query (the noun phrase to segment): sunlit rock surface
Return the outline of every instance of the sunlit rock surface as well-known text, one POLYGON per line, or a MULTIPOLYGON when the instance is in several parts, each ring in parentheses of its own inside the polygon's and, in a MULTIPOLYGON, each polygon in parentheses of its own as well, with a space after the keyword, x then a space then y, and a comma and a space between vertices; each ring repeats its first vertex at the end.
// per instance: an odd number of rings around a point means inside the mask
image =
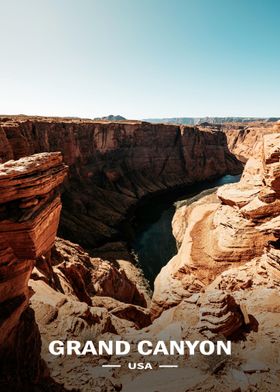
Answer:
POLYGON ((1 198, 1 280, 0 284, 1 318, 0 330, 5 329, 1 337, 1 386, 30 391, 36 385, 39 390, 58 390, 58 383, 64 383, 63 390, 100 391, 180 391, 245 391, 253 387, 266 392, 278 392, 279 376, 279 351, 275 342, 279 341, 280 284, 279 269, 279 210, 278 165, 279 161, 277 125, 248 125, 239 130, 239 125, 219 127, 185 127, 154 125, 142 122, 97 122, 81 120, 1 117, 0 138, 0 156, 3 161, 45 151, 62 151, 65 161, 70 167, 70 176, 64 183, 62 231, 74 243, 57 237, 54 242, 60 210, 59 188, 66 171, 59 154, 42 154, 36 170, 34 157, 15 163, 6 163, 6 173, 0 167, 1 198), (163 269, 156 279, 151 308, 148 290, 139 267, 132 264, 117 234, 117 225, 142 196, 164 189, 242 169, 231 151, 249 160, 240 183, 220 188, 217 194, 209 195, 190 205, 180 207, 173 219, 173 230, 178 246, 178 253, 163 269), (233 357, 171 356, 139 356, 136 352, 136 341, 147 339, 155 344, 158 340, 201 340, 206 339, 232 339, 233 357), (124 339, 131 342, 132 352, 126 357, 109 356, 55 357, 48 352, 48 342, 57 339, 92 340, 124 339), (127 370, 128 361, 152 362, 153 372, 127 370), (158 368, 160 364, 176 364, 180 368, 169 371, 158 368), (119 363, 120 369, 101 368, 105 363, 119 363), (47 363, 52 382, 42 359, 47 363), (76 243, 88 246, 88 251, 76 243), (16 376, 10 377, 11 367, 16 376))
POLYGON ((241 163, 228 149, 226 135, 217 129, 147 123, 139 121, 129 121, 115 122, 60 118, 22 117, 0 117, 0 160, 16 159, 36 153, 48 151, 61 151, 65 162, 69 167, 69 179, 65 184, 63 196, 63 207, 60 225, 60 235, 72 241, 91 248, 104 243, 113 237, 122 236, 117 226, 125 219, 128 212, 143 196, 168 189, 223 175, 240 173, 242 169, 241 163))
POLYGON ((267 243, 277 238, 280 209, 280 200, 277 193, 277 186, 278 172, 275 168, 280 164, 279 134, 266 134, 263 139, 262 150, 253 158, 249 160, 239 183, 222 186, 217 192, 218 200, 214 195, 204 198, 188 207, 183 206, 177 211, 173 220, 174 227, 173 231, 178 237, 177 241, 181 245, 176 256, 162 269, 155 282, 155 290, 152 303, 152 310, 155 316, 161 313, 161 311, 181 301, 184 297, 188 297, 195 291, 199 292, 210 283, 224 270, 228 269, 234 264, 241 265, 263 254, 267 243), (181 231, 185 226, 185 231, 183 236, 181 231))
MULTIPOLYGON (((48 377, 48 373, 40 357, 41 340, 38 328, 35 322, 34 313, 28 306, 32 291, 28 286, 28 282, 37 257, 48 251, 53 246, 58 225, 61 206, 59 191, 59 186, 66 175, 67 168, 62 162, 62 157, 60 153, 44 153, 14 161, 12 160, 0 165, 0 290, 1 313, 0 330, 0 347, 1 355, 0 378, 0 385, 11 390, 16 390, 20 388, 24 391, 35 385, 41 385, 48 377)), ((47 384, 52 388, 50 379, 47 384)))

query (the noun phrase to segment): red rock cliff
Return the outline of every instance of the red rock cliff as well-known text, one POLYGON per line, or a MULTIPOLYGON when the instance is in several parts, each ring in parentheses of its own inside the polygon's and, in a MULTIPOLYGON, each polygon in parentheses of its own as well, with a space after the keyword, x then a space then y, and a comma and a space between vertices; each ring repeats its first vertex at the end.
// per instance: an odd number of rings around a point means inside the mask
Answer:
MULTIPOLYGON (((223 280, 223 271, 239 267, 254 273, 257 268, 249 263, 256 258, 270 260, 276 276, 279 271, 279 239, 280 191, 280 133, 263 135, 261 147, 258 158, 250 158, 246 165, 240 183, 225 185, 219 188, 217 193, 203 198, 189 206, 182 206, 176 213, 173 219, 173 231, 179 245, 178 254, 171 259, 156 278, 152 306, 155 315, 159 314, 165 309, 173 306, 196 293, 206 290, 212 281, 217 280, 216 288, 226 288, 235 290, 239 283, 234 281, 234 277, 225 284, 223 280)), ((247 278, 245 271, 240 283, 242 290, 251 287, 251 283, 241 281, 247 278)))
POLYGON ((129 208, 135 205, 139 199, 147 194, 229 173, 240 172, 242 167, 238 161, 228 150, 225 134, 221 131, 173 125, 153 124, 135 121, 118 123, 98 122, 87 120, 59 119, 48 118, 2 117, 0 121, 0 159, 4 160, 17 158, 44 151, 61 151, 70 169, 69 181, 65 186, 61 224, 61 235, 90 247, 118 235, 116 227, 124 218, 129 208))
POLYGON ((16 161, 9 161, 0 165, 0 322, 0 386, 14 390, 32 390, 33 386, 39 383, 42 376, 46 376, 43 364, 40 359, 40 336, 34 318, 34 313, 28 306, 30 297, 32 293, 28 286, 28 281, 37 257, 50 250, 54 243, 59 220, 61 207, 60 196, 58 188, 64 179, 67 168, 62 162, 62 156, 60 152, 54 153, 43 153, 20 159, 16 161))
POLYGON ((258 121, 245 125, 241 123, 223 124, 223 130, 227 138, 228 147, 231 152, 241 159, 245 161, 253 156, 257 156, 262 149, 263 135, 266 134, 276 133, 280 131, 280 124, 273 122, 263 122, 258 121))

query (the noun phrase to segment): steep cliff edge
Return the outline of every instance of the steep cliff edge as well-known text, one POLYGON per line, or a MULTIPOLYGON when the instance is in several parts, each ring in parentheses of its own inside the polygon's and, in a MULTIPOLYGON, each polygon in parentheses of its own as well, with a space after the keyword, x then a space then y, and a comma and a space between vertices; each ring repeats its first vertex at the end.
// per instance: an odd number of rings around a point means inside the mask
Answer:
MULTIPOLYGON (((193 294, 203 291, 219 276, 222 282, 223 271, 233 268, 241 267, 257 258, 274 259, 275 273, 277 273, 277 261, 277 255, 279 232, 280 198, 280 133, 264 135, 261 149, 258 158, 251 158, 247 163, 240 182, 236 184, 225 185, 219 188, 216 195, 207 196, 189 206, 182 206, 176 213, 173 219, 173 230, 179 245, 178 253, 162 270, 156 279, 152 305, 152 310, 157 317, 163 310, 178 304, 185 298, 191 298, 193 294), (274 244, 272 252, 269 244, 274 244)), ((250 287, 251 283, 246 282, 244 288, 250 287)))
POLYGON ((35 259, 51 249, 54 243, 61 209, 59 186, 66 176, 67 168, 62 162, 62 156, 59 152, 38 154, 15 161, 9 161, 0 165, 0 311, 0 385, 6 390, 33 390, 37 385, 41 385, 48 376, 46 368, 40 358, 41 339, 34 317, 34 313, 28 306, 32 291, 28 286, 28 281, 35 263, 35 259))
MULTIPOLYGON (((280 270, 279 239, 280 162, 279 133, 265 135, 257 155, 248 161, 240 184, 221 187, 216 195, 211 195, 187 207, 180 207, 174 218, 174 233, 180 248, 177 256, 167 264, 156 279, 151 311, 138 269, 127 261, 117 257, 111 262, 92 256, 76 244, 55 237, 61 208, 59 187, 67 173, 60 153, 44 153, 0 164, 0 251, 1 353, 0 382, 12 390, 43 390, 44 380, 50 380, 40 356, 42 338, 42 357, 48 365, 52 377, 69 389, 116 391, 147 390, 176 390, 178 383, 191 390, 241 390, 252 384, 266 392, 275 390, 269 380, 279 378, 279 354, 271 346, 279 337, 280 270), (228 360, 222 359, 222 371, 217 385, 216 373, 220 368, 220 357, 206 364, 200 359, 188 358, 188 368, 184 357, 172 356, 170 363, 182 364, 182 372, 165 373, 156 368, 162 357, 138 357, 133 351, 127 359, 113 356, 109 360, 123 364, 122 369, 99 370, 108 359, 103 356, 89 357, 55 357, 48 352, 48 343, 54 339, 113 339, 119 336, 135 343, 138 339, 159 340, 175 340, 214 338, 221 336, 231 338, 235 333, 234 356, 228 360), (152 379, 148 372, 127 370, 127 360, 152 361, 155 365, 152 379), (27 280, 35 293, 32 297, 27 280), (159 388, 158 380, 165 380, 159 388), (255 376, 260 371, 261 379, 255 376)), ((240 169, 240 164, 228 150, 225 133, 215 129, 151 125, 138 122, 108 123, 73 120, 2 118, 0 133, 0 151, 2 161, 43 150, 61 150, 70 168, 70 177, 64 185, 65 194, 62 231, 90 247, 117 234, 117 225, 141 197, 154 192, 240 169)))
MULTIPOLYGON (((138 269, 126 260, 118 260, 113 263, 97 258, 92 258, 78 245, 56 238, 61 208, 60 187, 66 176, 67 166, 63 164, 61 152, 37 154, 15 160, 10 160, 0 165, 0 329, 0 388, 11 391, 61 391, 65 389, 50 377, 57 371, 58 362, 48 356, 47 346, 54 336, 61 338, 73 338, 78 336, 82 339, 91 334, 95 336, 104 333, 120 334, 127 330, 137 330, 150 324, 151 320, 147 307, 149 299, 146 293, 147 289, 139 284, 143 279, 138 269)), ((63 372, 58 381, 63 384, 69 381, 63 372)), ((75 371, 71 376, 78 381, 75 371)), ((75 383, 68 384, 70 391, 75 383)), ((69 361, 65 360, 66 368, 69 361)))
POLYGON ((242 171, 242 165, 228 149, 225 134, 219 130, 203 129, 182 126, 155 124, 133 121, 126 121, 121 123, 84 120, 16 117, 1 117, 0 122, 0 158, 3 162, 8 159, 15 159, 39 152, 48 151, 61 151, 65 161, 69 168, 69 180, 65 185, 60 233, 63 237, 91 248, 103 243, 112 238, 117 239, 121 236, 117 225, 123 221, 128 211, 145 195, 229 173, 236 173, 242 171))
POLYGON ((262 151, 263 135, 266 134, 276 133, 280 132, 280 122, 267 122, 257 121, 245 125, 241 123, 229 124, 224 124, 222 128, 227 138, 228 149, 240 159, 244 161, 248 160, 251 156, 256 156, 262 151))
MULTIPOLYGON (((149 390, 168 391, 172 390, 211 391, 242 391, 258 389, 267 392, 277 392, 280 366, 278 349, 274 342, 279 341, 280 283, 279 207, 280 149, 280 134, 264 135, 260 155, 248 161, 240 183, 221 187, 216 194, 209 195, 190 206, 181 206, 174 218, 174 232, 180 248, 177 255, 163 268, 156 280, 150 315, 143 307, 128 306, 112 298, 106 298, 99 294, 92 297, 93 306, 75 303, 74 299, 58 298, 58 292, 41 295, 33 285, 36 293, 32 300, 45 345, 55 336, 70 337, 76 334, 84 339, 97 335, 100 339, 113 339, 116 334, 132 343, 132 351, 128 357, 110 356, 110 362, 119 364, 122 368, 101 372, 100 367, 104 360, 100 355, 91 359, 89 364, 86 358, 55 358, 43 350, 44 356, 53 374, 59 381, 66 380, 68 386, 80 387, 85 392, 101 386, 105 390, 121 390, 125 392, 149 390), (141 340, 158 341, 183 340, 224 339, 232 340, 232 355, 228 357, 218 355, 213 357, 172 355, 142 356, 135 351, 135 342, 141 340), (128 370, 127 361, 152 362, 154 371, 128 370), (171 371, 161 369, 157 366, 162 363, 180 367, 171 371), (140 319, 145 322, 141 326, 135 322, 140 319), (155 317, 153 321, 149 320, 149 316, 155 317), (48 305, 45 298, 50 298, 48 305)), ((75 250, 70 257, 80 259, 89 256, 75 250)))

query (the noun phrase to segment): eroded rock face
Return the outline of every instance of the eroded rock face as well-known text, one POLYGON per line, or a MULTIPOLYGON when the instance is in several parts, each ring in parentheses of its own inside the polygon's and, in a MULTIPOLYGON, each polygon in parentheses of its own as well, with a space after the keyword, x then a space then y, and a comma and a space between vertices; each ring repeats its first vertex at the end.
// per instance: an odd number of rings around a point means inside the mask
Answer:
MULTIPOLYGON (((190 205, 183 205, 177 211, 173 220, 173 230, 178 246, 178 254, 162 269, 155 282, 155 290, 152 300, 151 310, 154 320, 149 330, 159 333, 164 331, 168 326, 179 324, 181 330, 177 331, 181 337, 191 336, 201 340, 200 334, 214 340, 223 336, 228 338, 234 334, 233 353, 230 365, 226 364, 219 376, 219 387, 216 383, 218 379, 211 376, 197 389, 210 390, 248 390, 254 381, 254 386, 266 391, 278 391, 270 380, 279 380, 279 351, 274 349, 275 344, 280 338, 279 330, 280 244, 280 214, 278 189, 278 165, 280 161, 279 142, 279 133, 265 135, 257 153, 247 163, 241 181, 237 184, 227 185, 219 188, 215 195, 207 196, 190 205)), ((214 362, 208 366, 215 372, 217 368, 214 362)), ((201 364, 196 363, 195 368, 200 368, 201 364)), ((191 358, 187 365, 192 366, 191 358)), ((173 385, 177 385, 174 377, 173 385)))
MULTIPOLYGON (((134 282, 129 276, 130 271, 127 272, 125 267, 121 260, 117 261, 113 264, 105 260, 90 257, 87 252, 79 246, 68 241, 57 238, 54 246, 50 254, 43 257, 38 260, 32 273, 30 283, 36 294, 32 298, 32 306, 51 305, 49 298, 53 298, 53 308, 61 307, 61 302, 86 303, 88 309, 99 307, 108 309, 111 315, 124 319, 126 313, 128 321, 134 321, 138 325, 142 315, 143 323, 149 323, 149 318, 148 313, 145 309, 148 301, 148 294, 143 286, 139 285, 140 279, 134 282), (134 314, 134 316, 129 316, 129 314, 134 314)), ((135 273, 138 273, 136 267, 130 266, 135 269, 135 273)), ((71 319, 71 311, 67 317, 71 319)))
POLYGON ((245 125, 240 123, 234 124, 224 124, 223 129, 226 135, 228 144, 229 150, 241 159, 245 161, 252 157, 257 156, 262 151, 263 141, 263 135, 266 134, 279 133, 280 129, 279 121, 278 123, 271 122, 265 122, 257 121, 245 125))
MULTIPOLYGON (((218 200, 214 195, 206 197, 188 207, 184 206, 176 213, 173 222, 176 227, 172 229, 177 238, 177 243, 181 244, 178 253, 162 270, 156 279, 152 305, 152 311, 155 318, 164 310, 208 286, 217 276, 234 265, 241 265, 263 255, 269 241, 275 240, 279 235, 280 198, 278 192, 278 185, 280 157, 279 146, 279 133, 264 135, 262 148, 254 158, 249 159, 240 182, 236 184, 225 185, 217 190, 218 200)), ((269 258, 269 251, 265 257, 269 258)))
POLYGON ((242 165, 228 149, 225 134, 217 129, 157 124, 136 121, 110 122, 84 120, 16 117, 12 118, 2 118, 0 120, 0 138, 3 142, 0 146, 0 157, 3 161, 45 151, 61 151, 65 161, 69 166, 69 181, 65 185, 63 196, 63 207, 60 232, 63 237, 79 243, 87 247, 93 247, 102 244, 110 238, 121 236, 117 226, 124 218, 130 208, 136 204, 139 199, 148 194, 195 182, 229 173, 241 173, 242 165))
MULTIPOLYGON (((37 172, 29 169, 35 164, 22 162, 9 173, 16 176, 12 181, 8 180, 12 197, 19 191, 23 197, 2 203, 0 227, 5 234, 3 219, 13 222, 7 226, 18 240, 9 242, 12 234, 7 234, 0 247, 2 280, 0 284, 1 318, 0 333, 4 327, 7 334, 0 337, 6 360, 10 357, 16 372, 15 390, 31 390, 30 385, 40 385, 45 368, 39 357, 40 349, 40 333, 42 340, 42 358, 47 362, 51 375, 67 389, 79 388, 83 391, 100 390, 142 390, 144 385, 161 391, 181 388, 195 390, 242 390, 245 374, 266 370, 261 379, 252 379, 256 388, 266 387, 265 391, 272 391, 268 376, 277 377, 279 355, 271 350, 271 342, 279 339, 280 286, 279 271, 279 230, 277 149, 269 134, 264 145, 261 160, 256 156, 248 162, 240 184, 221 188, 218 193, 202 199, 188 207, 183 206, 174 217, 174 232, 180 248, 177 254, 160 273, 156 281, 151 310, 147 291, 137 268, 114 252, 119 241, 99 247, 97 254, 111 254, 113 262, 109 263, 105 257, 92 257, 79 245, 54 237, 56 229, 55 200, 59 201, 58 186, 65 170, 60 160, 51 155, 58 167, 46 166, 37 172), (189 357, 186 375, 186 357, 173 356, 169 361, 180 365, 180 372, 166 373, 156 369, 162 358, 140 357, 133 352, 126 358, 106 357, 54 357, 48 353, 48 343, 54 339, 101 340, 123 338, 132 342, 133 348, 137 340, 202 340, 206 337, 229 336, 238 330, 243 338, 245 350, 241 350, 239 341, 234 348, 235 357, 224 361, 218 384, 214 375, 220 367, 220 357, 212 362, 189 357), (154 361, 153 377, 148 377, 141 371, 135 370, 132 381, 126 370, 128 360, 154 361), (107 369, 101 374, 101 365, 109 360, 123 364, 121 369, 107 369), (35 192, 27 196, 24 181, 33 180, 35 192), (25 169, 29 174, 15 187, 13 182, 25 169), (28 308, 30 293, 27 282, 35 263, 29 282, 34 293, 28 308), (24 352, 27 343, 32 352, 30 356, 24 352), (258 348, 258 338, 262 341, 263 351, 258 348), (258 364, 252 364, 251 357, 257 358, 258 364), (28 247, 25 253, 22 241, 27 243, 28 247), (52 182, 54 189, 46 188, 52 182), (21 383, 25 373, 24 388, 21 383), (164 380, 159 385, 158 376, 164 380), (34 312, 38 328, 34 324, 34 312), (26 375, 27 364, 31 367, 26 375), (48 225, 43 225, 49 217, 48 225)), ((70 167, 70 181, 65 184, 65 212, 63 219, 63 231, 69 224, 69 229, 76 241, 84 235, 85 243, 93 245, 89 236, 96 230, 96 239, 111 237, 115 232, 115 225, 131 205, 143 195, 187 181, 192 181, 236 168, 237 161, 227 151, 221 131, 205 130, 189 127, 161 126, 138 122, 110 123, 47 119, 3 119, 0 130, 1 156, 3 160, 35 151, 61 149, 70 167)), ((13 385, 8 377, 10 361, 2 365, 4 382, 13 385)))
POLYGON ((66 173, 66 167, 62 162, 62 155, 59 153, 41 153, 14 161, 9 161, 1 165, 0 170, 0 229, 1 237, 13 250, 16 256, 20 259, 30 258, 34 260, 42 254, 49 250, 53 245, 58 226, 61 207, 60 197, 58 187, 64 180, 66 173))
POLYGON ((11 390, 19 388, 24 391, 41 382, 41 379, 48 375, 40 358, 41 341, 38 329, 34 319, 34 313, 28 306, 32 292, 28 286, 28 282, 36 258, 49 250, 53 245, 58 225, 61 206, 58 187, 64 179, 67 168, 62 162, 62 157, 60 153, 44 153, 14 161, 10 161, 0 165, 0 287, 1 314, 0 319, 0 347, 1 355, 0 378, 0 385, 11 390))
MULTIPOLYGON (((88 340, 101 340, 114 339, 131 333, 137 335, 138 331, 151 324, 150 311, 147 306, 149 299, 146 289, 139 278, 137 268, 124 260, 117 260, 113 263, 97 258, 90 257, 88 253, 79 246, 68 241, 57 238, 55 245, 49 253, 38 259, 29 283, 35 293, 31 299, 31 306, 35 313, 42 340, 42 357, 46 362, 50 370, 50 374, 55 377, 58 382, 62 382, 70 387, 80 387, 80 375, 86 380, 87 388, 91 388, 92 373, 87 374, 88 362, 88 357, 63 357, 63 372, 60 368, 62 358, 50 355, 48 348, 50 342, 56 338, 68 340, 78 339, 82 342, 88 340), (80 371, 68 372, 72 367, 80 371)), ((90 367, 99 366, 99 362, 102 358, 92 358, 90 367)))
POLYGON ((216 290, 216 291, 213 290, 205 295, 202 301, 200 309, 200 317, 199 328, 202 334, 210 338, 216 335, 220 334, 226 337, 231 335, 240 328, 243 323, 243 317, 241 312, 233 297, 226 293, 221 291, 216 290))
POLYGON ((50 253, 45 255, 37 260, 36 265, 32 273, 31 279, 37 282, 37 291, 39 290, 40 284, 44 282, 54 291, 66 295, 68 299, 84 302, 91 306, 96 302, 96 297, 110 297, 120 302, 147 307, 147 303, 149 299, 146 287, 141 284, 141 278, 133 280, 131 276, 132 272, 136 277, 138 271, 136 267, 122 260, 116 260, 114 264, 102 259, 90 257, 88 253, 78 245, 74 244, 69 241, 57 238, 55 244, 50 253))

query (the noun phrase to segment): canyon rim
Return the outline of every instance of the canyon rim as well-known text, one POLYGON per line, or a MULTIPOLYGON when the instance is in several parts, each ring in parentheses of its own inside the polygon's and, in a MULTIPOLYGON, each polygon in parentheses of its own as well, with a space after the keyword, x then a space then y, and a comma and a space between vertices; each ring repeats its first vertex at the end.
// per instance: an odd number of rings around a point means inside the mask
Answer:
POLYGON ((0 392, 280 392, 280 75, 279 70, 280 0, 0 0, 1 23, 0 100, 0 392))
POLYGON ((138 121, 120 121, 47 118, 3 115, 0 119, 1 161, 0 169, 1 297, 1 386, 7 390, 40 391, 80 390, 125 391, 248 390, 253 386, 264 391, 276 391, 279 377, 279 281, 280 141, 280 127, 277 122, 227 123, 222 126, 204 124, 195 126, 155 124, 138 121), (136 212, 171 195, 178 201, 171 223, 177 249, 174 255, 157 274, 152 292, 131 246, 135 225, 133 219, 136 212), (221 352, 211 355, 174 352, 167 356, 163 348, 155 354, 138 352, 137 344, 148 341, 153 346, 162 341, 231 342, 231 356, 221 352), (51 342, 79 341, 82 345, 91 339, 95 345, 101 341, 129 341, 130 350, 124 357, 108 351, 98 355, 53 355, 49 349, 51 342), (203 181, 242 172, 241 181, 216 187, 193 196, 189 191, 203 181))

